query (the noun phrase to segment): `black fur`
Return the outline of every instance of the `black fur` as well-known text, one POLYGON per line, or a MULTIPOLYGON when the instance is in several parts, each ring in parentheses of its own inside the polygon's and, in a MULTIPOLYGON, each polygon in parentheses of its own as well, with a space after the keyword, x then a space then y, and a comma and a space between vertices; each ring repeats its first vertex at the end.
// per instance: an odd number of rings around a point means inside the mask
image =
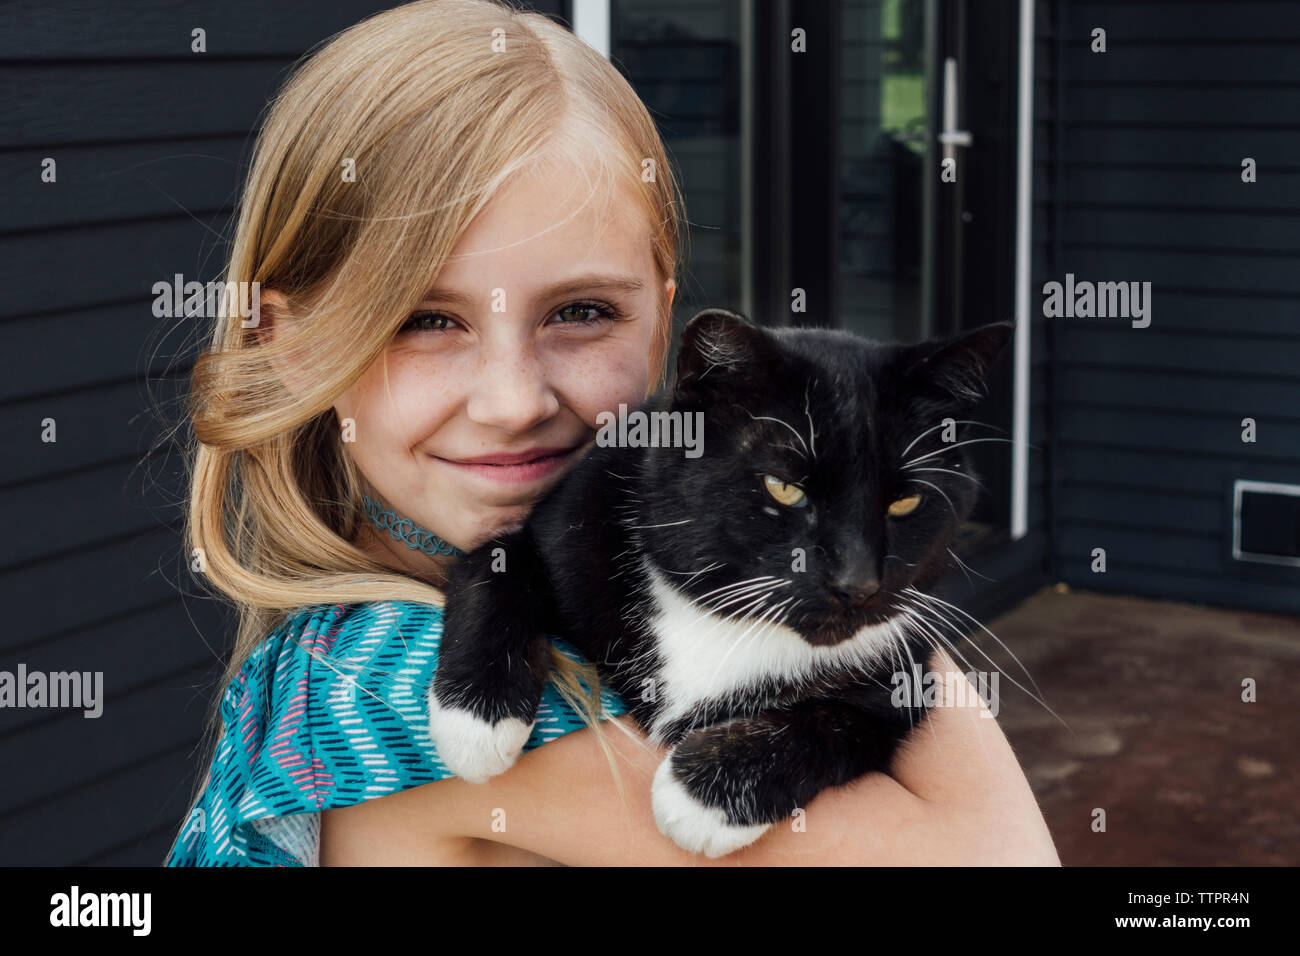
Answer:
MULTIPOLYGON (((790 597, 783 624, 812 646, 831 647, 895 613, 907 585, 923 590, 944 570, 951 537, 975 504, 977 486, 964 449, 940 442, 944 417, 961 421, 982 395, 987 373, 1013 331, 1010 323, 991 324, 957 338, 910 345, 874 343, 843 331, 759 328, 732 312, 706 309, 685 328, 673 387, 642 408, 705 414, 703 455, 688 459, 681 448, 594 447, 533 510, 523 529, 488 542, 456 564, 448 581, 445 626, 434 688, 439 700, 493 722, 508 716, 532 722, 548 674, 546 633, 566 637, 600 668, 601 679, 620 693, 637 722, 650 733, 667 700, 653 691, 663 679, 664 651, 646 623, 653 609, 642 561, 660 569, 677 591, 698 603, 728 584, 767 575, 790 580, 759 611, 790 597), (763 487, 764 473, 804 488, 807 507, 781 506, 763 487), (907 517, 887 517, 889 502, 919 492, 923 503, 907 517), (937 451, 917 464, 949 471, 902 471, 904 451, 908 460, 937 451), (791 571, 795 548, 806 554, 806 571, 791 571)), ((651 734, 658 742, 673 745, 672 772, 695 798, 724 812, 730 824, 772 823, 806 804, 818 791, 888 767, 900 742, 925 716, 924 706, 895 707, 890 698, 895 665, 885 660, 872 670, 849 667, 797 683, 773 676, 719 700, 705 700, 651 734)), ((931 644, 913 629, 893 654, 894 661, 929 661, 931 644)), ((747 604, 743 599, 717 613, 736 614, 747 604)), ((959 423, 957 442, 973 436, 959 423)))

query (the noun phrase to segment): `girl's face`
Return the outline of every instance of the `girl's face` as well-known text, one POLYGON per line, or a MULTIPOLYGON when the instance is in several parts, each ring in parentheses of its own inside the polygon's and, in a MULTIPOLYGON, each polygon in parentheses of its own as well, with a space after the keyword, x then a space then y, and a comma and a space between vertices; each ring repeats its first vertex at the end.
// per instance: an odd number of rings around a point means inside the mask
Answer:
MULTIPOLYGON (((595 435, 597 413, 644 401, 652 375, 649 363, 657 310, 670 305, 676 285, 657 280, 650 244, 650 228, 633 196, 591 196, 581 169, 557 162, 511 181, 473 221, 414 314, 380 357, 334 405, 339 418, 355 421, 355 442, 346 445, 362 473, 393 509, 466 551, 523 521, 532 505, 581 457, 595 435)), ((428 560, 380 532, 368 541, 413 570, 428 560)))

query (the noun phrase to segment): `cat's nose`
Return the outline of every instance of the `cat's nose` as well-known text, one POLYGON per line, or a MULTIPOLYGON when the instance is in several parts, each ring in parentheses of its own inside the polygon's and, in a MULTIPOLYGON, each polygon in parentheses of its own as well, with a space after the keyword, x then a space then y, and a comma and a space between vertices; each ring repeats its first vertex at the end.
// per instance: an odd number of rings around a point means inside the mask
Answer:
POLYGON ((879 579, 874 576, 863 578, 841 579, 831 582, 829 588, 831 596, 846 609, 853 609, 860 608, 879 592, 881 585, 879 579))

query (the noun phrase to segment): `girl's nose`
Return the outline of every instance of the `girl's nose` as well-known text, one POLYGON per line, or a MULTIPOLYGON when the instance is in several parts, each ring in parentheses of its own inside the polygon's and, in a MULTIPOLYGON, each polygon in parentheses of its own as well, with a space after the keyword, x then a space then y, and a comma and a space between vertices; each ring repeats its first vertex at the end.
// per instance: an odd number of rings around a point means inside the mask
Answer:
POLYGON ((478 370, 467 404, 467 414, 475 423, 497 428, 511 434, 523 434, 555 415, 559 408, 559 401, 549 382, 544 370, 532 355, 518 353, 508 357, 499 355, 485 361, 478 370))

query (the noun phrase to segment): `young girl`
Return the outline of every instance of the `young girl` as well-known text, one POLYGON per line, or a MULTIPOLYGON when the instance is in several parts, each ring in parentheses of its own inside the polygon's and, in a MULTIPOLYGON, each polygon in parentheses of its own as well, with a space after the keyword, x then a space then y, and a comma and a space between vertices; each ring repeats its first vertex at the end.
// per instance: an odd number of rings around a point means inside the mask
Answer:
POLYGON ((379 14, 340 34, 312 56, 277 97, 261 131, 239 215, 226 281, 259 283, 262 309, 256 322, 230 314, 195 367, 190 407, 196 439, 188 533, 199 575, 240 610, 239 634, 211 723, 210 768, 166 862, 170 865, 316 865, 320 864, 1058 862, 1031 792, 997 724, 963 708, 935 708, 931 729, 902 752, 893 778, 878 774, 819 795, 805 810, 806 825, 774 829, 753 846, 715 861, 686 853, 657 831, 649 804, 650 780, 665 752, 651 746, 563 636, 553 636, 555 669, 532 736, 515 767, 484 784, 467 784, 447 772, 427 734, 424 697, 436 667, 445 569, 457 556, 524 520, 530 508, 591 445, 600 411, 641 402, 663 382, 678 258, 680 195, 653 121, 628 84, 604 58, 552 21, 486 0, 423 0, 379 14))

